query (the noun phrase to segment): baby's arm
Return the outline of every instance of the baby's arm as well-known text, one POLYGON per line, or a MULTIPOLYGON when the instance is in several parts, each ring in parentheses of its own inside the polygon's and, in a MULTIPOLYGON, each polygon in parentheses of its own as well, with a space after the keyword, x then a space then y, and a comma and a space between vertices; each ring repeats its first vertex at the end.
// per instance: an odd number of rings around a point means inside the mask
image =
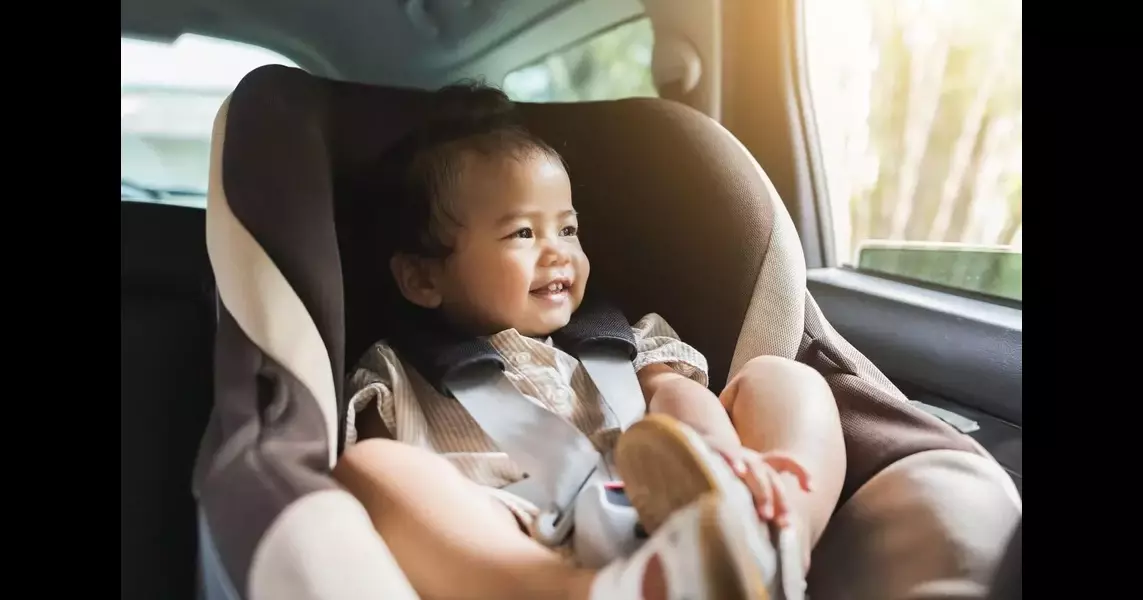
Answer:
POLYGON ((669 415, 691 426, 721 453, 751 490, 760 519, 775 521, 779 526, 798 521, 805 562, 808 566, 809 553, 835 506, 844 474, 845 461, 836 409, 824 383, 818 375, 805 365, 770 357, 783 371, 772 377, 756 368, 762 361, 749 365, 718 398, 704 386, 663 365, 648 365, 639 371, 639 380, 650 411, 669 415))
POLYGON ((846 459, 838 412, 831 390, 822 377, 811 368, 795 361, 774 357, 762 357, 746 363, 718 398, 703 386, 661 365, 648 365, 639 371, 639 379, 650 410, 675 417, 699 431, 716 447, 726 444, 753 450, 770 466, 789 475, 781 488, 768 494, 766 483, 756 484, 746 478, 764 519, 769 512, 783 522, 790 515, 802 524, 800 531, 807 566, 810 548, 815 545, 836 507, 845 475, 846 459), (771 502, 766 496, 773 498, 774 507, 766 507, 771 502))
POLYGON ((649 411, 662 413, 676 418, 689 425, 709 440, 716 440, 725 445, 739 446, 740 439, 732 424, 729 415, 716 396, 707 389, 708 365, 704 356, 682 340, 660 315, 651 312, 632 326, 638 349, 634 364, 649 411))
POLYGON ((721 445, 740 446, 741 441, 726 409, 712 392, 700 383, 682 375, 665 363, 645 365, 638 373, 639 382, 648 405, 649 412, 666 414, 686 423, 701 435, 721 445))
POLYGON ((784 448, 767 448, 768 452, 759 452, 763 449, 748 442, 746 432, 741 433, 735 428, 733 416, 724 401, 716 397, 704 386, 671 370, 665 372, 662 365, 650 365, 640 371, 640 380, 651 412, 669 415, 689 425, 705 438, 709 445, 719 453, 748 487, 753 497, 758 518, 785 526, 791 521, 791 504, 786 488, 780 482, 780 474, 789 472, 794 478, 794 485, 805 491, 810 491, 809 475, 800 463, 784 452, 784 448))
POLYGON ((657 314, 646 315, 633 327, 638 349, 635 365, 649 411, 671 415, 695 429, 733 465, 751 488, 763 519, 773 508, 776 520, 781 521, 784 501, 789 499, 796 519, 810 523, 801 529, 816 539, 836 506, 845 472, 845 453, 836 403, 826 381, 814 369, 792 360, 775 357, 757 357, 741 367, 718 397, 707 389, 707 363, 701 353, 681 340, 677 333, 657 314), (779 479, 785 480, 785 486, 766 485, 779 479), (749 463, 749 473, 740 468, 742 461, 749 463), (789 497, 775 499, 769 490, 789 497), (780 478, 774 471, 786 474, 780 478))

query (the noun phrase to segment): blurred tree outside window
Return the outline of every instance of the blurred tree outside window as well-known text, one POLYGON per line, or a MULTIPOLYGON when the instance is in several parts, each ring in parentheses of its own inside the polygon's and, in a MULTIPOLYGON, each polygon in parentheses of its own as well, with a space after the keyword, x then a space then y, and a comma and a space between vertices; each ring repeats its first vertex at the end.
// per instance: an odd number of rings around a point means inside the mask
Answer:
POLYGON ((513 71, 506 76, 502 85, 503 89, 513 100, 525 102, 568 102, 606 100, 630 97, 657 97, 651 73, 651 62, 654 37, 649 19, 642 18, 605 31, 571 47, 547 56, 536 62, 513 71))
POLYGON ((1022 300, 1022 14, 1020 0, 804 0, 804 37, 812 116, 816 122, 830 203, 837 264, 1018 301, 1022 300))

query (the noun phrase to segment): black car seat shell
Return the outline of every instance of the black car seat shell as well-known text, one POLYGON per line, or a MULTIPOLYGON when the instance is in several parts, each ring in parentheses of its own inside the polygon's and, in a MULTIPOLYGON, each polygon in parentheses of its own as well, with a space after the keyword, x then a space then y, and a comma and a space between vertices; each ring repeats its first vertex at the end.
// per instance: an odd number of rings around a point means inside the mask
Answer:
MULTIPOLYGON (((385 217, 385 205, 369 178, 369 168, 400 135, 426 116, 421 92, 331 81, 285 67, 267 66, 249 73, 223 106, 215 123, 207 222, 208 247, 221 301, 217 347, 216 406, 199 461, 195 488, 225 573, 239 592, 250 598, 334 598, 388 584, 387 597, 411 596, 383 541, 373 532, 361 506, 334 483, 329 473, 343 447, 346 401, 341 388, 347 369, 370 344, 393 331, 392 290, 375 224, 385 217)), ((593 282, 628 315, 659 312, 709 360, 714 391, 751 357, 776 354, 808 363, 827 379, 839 404, 849 460, 842 502, 814 556, 809 593, 816 598, 982 597, 1022 507, 1008 474, 974 441, 914 406, 871 363, 831 328, 806 288, 805 261, 791 220, 764 171, 738 141, 715 121, 681 105, 653 98, 588 103, 519 105, 527 126, 560 151, 569 167, 586 250, 593 260, 593 282), (924 596, 933 588, 962 590, 946 596, 924 596)))

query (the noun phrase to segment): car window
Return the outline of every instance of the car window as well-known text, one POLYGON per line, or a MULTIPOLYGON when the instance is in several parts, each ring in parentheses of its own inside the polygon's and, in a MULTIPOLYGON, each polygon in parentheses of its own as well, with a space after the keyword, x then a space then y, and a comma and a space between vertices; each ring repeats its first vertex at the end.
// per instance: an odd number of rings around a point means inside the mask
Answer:
POLYGON ((266 64, 297 65, 283 56, 255 46, 195 35, 182 35, 172 44, 121 37, 121 200, 166 203, 205 207, 211 132, 215 116, 225 98, 249 71, 266 64))
POLYGON ((653 97, 657 95, 652 76, 651 63, 654 37, 649 19, 642 18, 602 32, 586 40, 509 73, 501 84, 504 90, 513 100, 529 102, 567 102, 605 100, 629 97, 653 97))
POLYGON ((807 0, 803 1, 806 72, 831 212, 836 264, 1022 302, 1022 12, 1020 0, 807 0))

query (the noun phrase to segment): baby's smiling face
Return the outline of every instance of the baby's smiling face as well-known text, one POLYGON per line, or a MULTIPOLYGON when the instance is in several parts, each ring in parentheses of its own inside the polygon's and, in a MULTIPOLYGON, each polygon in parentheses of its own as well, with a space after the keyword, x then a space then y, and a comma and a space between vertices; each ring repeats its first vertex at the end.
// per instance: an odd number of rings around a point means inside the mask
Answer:
MULTIPOLYGON (((511 328, 524 335, 543 337, 565 326, 582 301, 591 266, 580 244, 569 178, 559 159, 538 150, 519 157, 491 156, 466 151, 458 177, 448 195, 460 227, 456 227, 450 255, 429 268, 419 285, 405 276, 402 291, 409 300, 424 307, 441 309, 450 320, 475 334, 485 335, 511 328)), ((401 284, 403 270, 396 258, 393 271, 401 284)))

